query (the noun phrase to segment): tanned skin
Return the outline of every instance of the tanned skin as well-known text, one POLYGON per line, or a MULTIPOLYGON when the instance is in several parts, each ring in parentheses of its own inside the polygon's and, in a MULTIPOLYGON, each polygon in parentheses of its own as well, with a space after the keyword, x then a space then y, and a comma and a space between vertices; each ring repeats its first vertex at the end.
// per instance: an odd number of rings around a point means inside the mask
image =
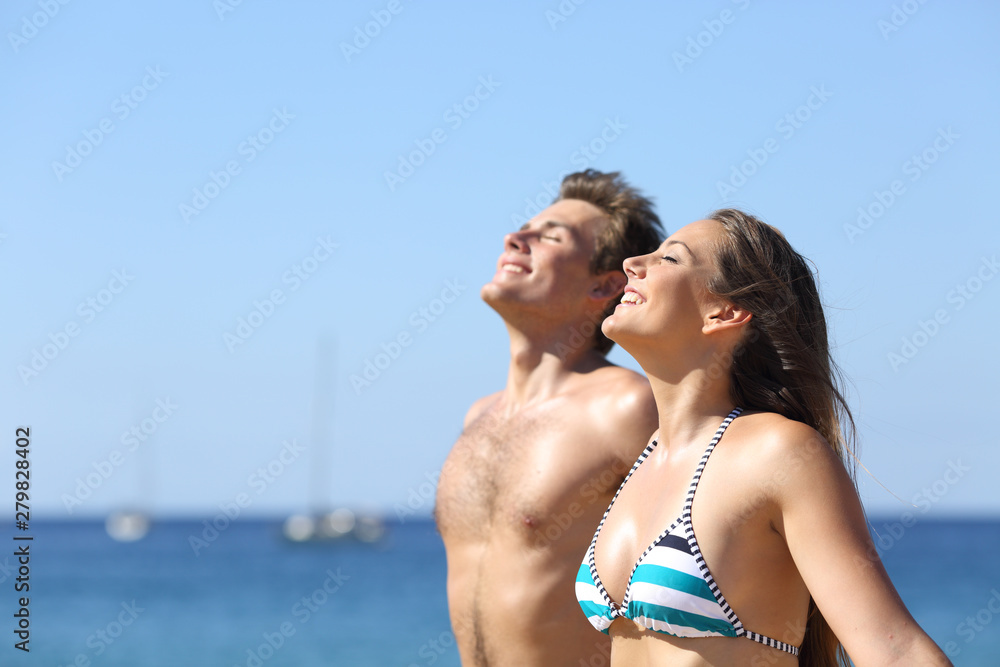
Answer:
MULTIPOLYGON (((840 458, 815 429, 777 414, 747 410, 730 424, 704 469, 692 507, 691 522, 705 562, 730 605, 746 628, 798 647, 804 638, 810 594, 856 666, 943 667, 952 664, 913 619, 898 595, 874 549, 858 496, 840 458)), ((631 354, 648 374, 659 412, 658 445, 623 488, 607 518, 595 546, 596 569, 612 600, 621 604, 635 562, 651 542, 680 514, 691 478, 715 430, 733 407, 729 373, 719 371, 719 359, 730 359, 753 314, 708 292, 707 285, 717 270, 712 254, 725 233, 718 222, 703 219, 676 231, 656 252, 624 261, 629 281, 623 301, 603 323, 603 331, 631 354)), ((649 630, 631 620, 618 617, 608 627, 613 643, 611 667, 706 667, 712 665, 795 667, 800 661, 790 654, 742 637, 677 637, 649 630)))
POLYGON ((447 551, 449 608, 462 663, 467 667, 577 667, 581 664, 608 664, 609 638, 595 631, 580 611, 574 592, 575 576, 596 527, 611 498, 657 425, 656 409, 647 380, 640 375, 609 363, 593 346, 593 332, 600 327, 603 309, 625 284, 624 272, 590 273, 589 266, 597 232, 606 221, 600 210, 588 203, 570 199, 553 204, 518 231, 507 235, 494 279, 482 288, 482 298, 501 315, 509 332, 511 357, 506 387, 473 403, 465 419, 463 431, 443 466, 438 488, 435 515, 447 551))

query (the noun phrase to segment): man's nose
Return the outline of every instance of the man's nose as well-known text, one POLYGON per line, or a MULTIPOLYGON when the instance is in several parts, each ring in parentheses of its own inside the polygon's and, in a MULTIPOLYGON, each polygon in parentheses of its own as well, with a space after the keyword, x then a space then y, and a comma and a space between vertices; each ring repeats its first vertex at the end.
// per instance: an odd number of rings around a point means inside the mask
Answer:
POLYGON ((504 238, 504 246, 505 250, 515 250, 522 253, 527 252, 528 248, 527 240, 526 240, 524 231, 517 231, 506 234, 504 238))

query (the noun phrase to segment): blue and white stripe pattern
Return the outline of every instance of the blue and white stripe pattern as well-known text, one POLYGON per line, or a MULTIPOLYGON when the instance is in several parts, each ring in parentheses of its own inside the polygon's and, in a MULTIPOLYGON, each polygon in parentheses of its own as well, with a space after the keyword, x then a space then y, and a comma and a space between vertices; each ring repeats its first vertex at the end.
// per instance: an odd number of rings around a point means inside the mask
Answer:
POLYGON ((597 572, 594 555, 597 539, 613 504, 633 473, 649 455, 657 444, 654 440, 642 452, 613 498, 598 527, 577 575, 576 592, 580 606, 594 627, 606 634, 613 620, 618 617, 630 619, 651 630, 679 637, 744 637, 798 656, 799 649, 783 642, 746 630, 722 594, 709 571, 695 537, 691 520, 691 509, 697 486, 709 457, 728 426, 743 410, 737 407, 723 421, 701 459, 689 488, 681 516, 666 529, 641 555, 632 570, 621 606, 611 600, 597 572))

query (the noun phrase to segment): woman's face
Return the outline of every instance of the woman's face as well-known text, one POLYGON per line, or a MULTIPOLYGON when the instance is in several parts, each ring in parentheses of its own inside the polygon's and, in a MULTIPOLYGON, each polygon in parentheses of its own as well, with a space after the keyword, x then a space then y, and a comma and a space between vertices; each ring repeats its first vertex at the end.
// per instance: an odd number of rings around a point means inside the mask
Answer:
POLYGON ((700 334, 712 307, 720 301, 707 290, 707 284, 716 273, 715 248, 725 233, 721 224, 712 220, 700 220, 683 227, 666 239, 657 250, 650 254, 625 260, 624 269, 629 279, 621 302, 602 325, 602 332, 631 353, 653 345, 658 350, 680 346, 693 342, 700 334))

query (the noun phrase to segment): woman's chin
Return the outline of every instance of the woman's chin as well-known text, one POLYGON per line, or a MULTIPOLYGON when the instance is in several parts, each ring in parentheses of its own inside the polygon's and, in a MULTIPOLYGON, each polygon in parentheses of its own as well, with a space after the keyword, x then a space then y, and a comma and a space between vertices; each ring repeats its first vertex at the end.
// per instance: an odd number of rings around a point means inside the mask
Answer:
POLYGON ((608 338, 624 348, 629 335, 628 327, 621 320, 616 311, 604 320, 601 327, 602 333, 608 338))

